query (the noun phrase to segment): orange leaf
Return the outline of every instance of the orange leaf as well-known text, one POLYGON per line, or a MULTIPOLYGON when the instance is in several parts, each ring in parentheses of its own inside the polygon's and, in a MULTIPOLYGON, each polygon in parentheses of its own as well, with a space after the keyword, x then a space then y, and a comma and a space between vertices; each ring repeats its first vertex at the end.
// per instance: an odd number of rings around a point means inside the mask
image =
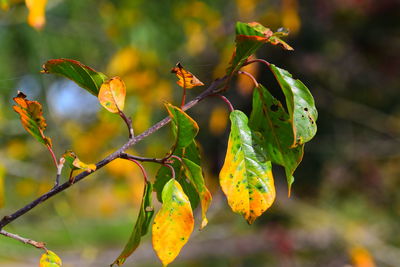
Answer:
POLYGON ((29 25, 39 30, 42 29, 45 24, 45 10, 47 2, 47 0, 25 0, 27 8, 29 9, 28 22, 29 25))
POLYGON ((178 62, 174 68, 172 68, 171 72, 176 74, 176 75, 179 79, 176 83, 183 88, 190 89, 196 86, 203 86, 204 84, 195 76, 190 72, 184 69, 182 65, 178 62))
POLYGON ((14 105, 13 108, 20 116, 21 122, 26 131, 27 131, 36 139, 40 142, 47 146, 52 147, 51 139, 45 136, 43 132, 47 126, 45 118, 43 116, 42 107, 40 103, 36 101, 31 101, 26 99, 26 95, 19 91, 17 97, 13 98, 17 105, 14 105))
POLYGON ((103 83, 99 91, 98 98, 101 105, 109 111, 113 113, 117 113, 124 109, 124 104, 126 93, 126 88, 124 83, 120 77, 115 77, 103 83))
POLYGON ((152 239, 153 247, 161 261, 165 266, 172 262, 177 256, 182 248, 188 240, 194 228, 194 219, 190 203, 181 186, 175 179, 170 179, 165 185, 162 192, 162 200, 163 204, 161 209, 156 216, 152 228, 152 239))

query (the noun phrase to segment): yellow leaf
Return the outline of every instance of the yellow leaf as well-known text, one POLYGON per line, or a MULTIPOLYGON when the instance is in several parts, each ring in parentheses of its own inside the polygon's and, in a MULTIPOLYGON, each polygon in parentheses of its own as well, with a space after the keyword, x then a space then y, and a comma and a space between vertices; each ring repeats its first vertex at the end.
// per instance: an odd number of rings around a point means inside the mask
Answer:
POLYGON ((194 228, 194 219, 190 203, 181 186, 175 179, 171 179, 165 185, 162 192, 162 199, 163 203, 162 207, 155 217, 152 229, 152 241, 154 250, 161 261, 165 266, 172 262, 177 256, 182 248, 188 240, 194 228))
POLYGON ((69 150, 62 155, 62 156, 71 169, 75 170, 76 169, 80 169, 86 171, 91 172, 96 170, 96 165, 94 164, 87 164, 79 160, 79 159, 73 151, 69 150))
POLYGON ((39 30, 42 29, 45 24, 45 10, 47 2, 47 0, 25 0, 27 8, 29 9, 28 22, 29 25, 39 30))
POLYGON ((101 105, 109 111, 113 113, 117 113, 124 109, 124 105, 126 93, 126 88, 124 83, 120 77, 115 77, 103 83, 99 91, 98 98, 101 105))
POLYGON ((176 75, 179 79, 177 82, 177 84, 183 88, 190 89, 196 86, 203 86, 204 84, 195 76, 190 72, 184 69, 182 65, 178 62, 175 67, 171 70, 171 72, 176 74, 176 75))
POLYGON ((41 256, 40 261, 39 267, 60 267, 62 266, 62 262, 60 258, 53 252, 49 250, 47 250, 46 253, 45 253, 41 256))
POLYGON ((266 160, 265 156, 259 151, 260 146, 255 138, 255 134, 252 133, 248 125, 248 119, 246 115, 240 111, 234 110, 230 116, 232 124, 230 133, 225 161, 220 173, 220 181, 221 187, 227 198, 229 204, 233 211, 243 215, 246 220, 250 224, 265 211, 271 206, 275 198, 275 190, 271 162, 266 160))

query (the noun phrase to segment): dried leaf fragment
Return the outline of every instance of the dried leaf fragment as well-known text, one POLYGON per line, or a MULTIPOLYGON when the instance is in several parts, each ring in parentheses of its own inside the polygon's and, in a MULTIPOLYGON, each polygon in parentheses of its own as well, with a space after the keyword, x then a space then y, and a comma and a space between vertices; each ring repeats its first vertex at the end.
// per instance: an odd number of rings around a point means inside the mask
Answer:
POLYGON ((190 72, 184 69, 180 62, 178 62, 174 68, 172 68, 171 72, 176 74, 176 75, 179 79, 176 83, 183 88, 190 89, 197 86, 202 86, 205 84, 202 82, 195 76, 190 72))
POLYGON ((13 108, 20 116, 21 122, 26 131, 32 135, 36 139, 40 142, 47 146, 52 147, 51 139, 47 137, 43 133, 47 126, 45 118, 43 117, 42 106, 39 102, 27 100, 25 94, 19 91, 17 96, 13 98, 17 105, 14 105, 13 108))

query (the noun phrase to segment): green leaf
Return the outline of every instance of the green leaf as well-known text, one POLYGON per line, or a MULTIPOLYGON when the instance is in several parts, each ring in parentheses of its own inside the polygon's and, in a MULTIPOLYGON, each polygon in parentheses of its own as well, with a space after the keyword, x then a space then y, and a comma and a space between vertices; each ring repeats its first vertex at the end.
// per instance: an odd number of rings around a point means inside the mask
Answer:
POLYGON ((39 267, 60 267, 62 266, 62 262, 60 258, 53 252, 49 250, 47 250, 46 253, 42 254, 41 258, 40 259, 39 267))
POLYGON ((140 245, 141 237, 147 234, 154 212, 154 209, 152 205, 152 192, 153 188, 151 183, 147 182, 145 185, 144 190, 142 202, 140 208, 139 214, 136 221, 133 231, 125 247, 117 259, 113 262, 111 266, 115 264, 121 266, 125 261, 136 249, 140 245))
POLYGON ((21 123, 25 130, 33 136, 38 141, 46 146, 52 147, 52 143, 50 138, 44 135, 44 130, 46 129, 47 125, 45 118, 43 117, 42 106, 39 102, 26 99, 26 95, 19 91, 17 96, 12 99, 18 104, 13 106, 14 111, 17 112, 20 116, 21 123))
POLYGON ((195 188, 199 196, 201 202, 202 214, 202 221, 200 229, 204 228, 208 224, 208 220, 206 217, 206 213, 212 201, 212 197, 210 193, 205 184, 205 183, 201 167, 197 164, 186 158, 182 159, 186 177, 191 183, 195 188))
POLYGON ((271 162, 266 160, 265 155, 259 153, 259 149, 260 145, 248 125, 248 118, 243 112, 236 110, 230 113, 231 125, 231 131, 229 137, 227 151, 224 164, 220 173, 220 183, 223 191, 227 197, 229 204, 233 211, 243 215, 246 220, 250 224, 271 206, 275 198, 275 190, 271 162))
POLYGON ((307 87, 299 80, 295 80, 289 72, 283 69, 279 68, 272 64, 271 63, 270 68, 275 76, 286 98, 286 102, 291 121, 293 122, 294 133, 293 146, 301 145, 311 140, 315 136, 317 129, 316 122, 318 115, 313 97, 307 87))
MULTIPOLYGON (((175 160, 173 164, 169 164, 174 168, 176 176, 176 180, 180 183, 185 193, 189 198, 192 208, 195 209, 198 205, 200 201, 199 196, 196 189, 187 177, 182 165, 179 160, 175 160)), ((165 185, 172 177, 170 168, 165 166, 161 166, 156 175, 156 178, 154 184, 154 188, 157 194, 157 199, 162 203, 162 192, 165 185)), ((182 149, 176 149, 173 155, 180 157, 181 159, 186 158, 200 166, 200 155, 196 144, 194 140, 186 148, 182 149)))
POLYGON ((284 167, 287 179, 290 195, 290 189, 293 182, 294 181, 293 174, 299 163, 301 162, 303 154, 303 145, 299 145, 296 147, 292 147, 294 138, 293 127, 289 116, 280 102, 271 95, 265 87, 260 84, 253 93, 253 107, 250 119, 250 127, 261 134, 260 138, 262 145, 269 160, 284 167))
POLYGON ((153 247, 164 266, 165 266, 172 262, 177 256, 182 248, 187 242, 194 228, 194 218, 190 203, 187 196, 184 193, 181 186, 175 179, 171 179, 164 187, 162 194, 163 205, 155 217, 152 229, 152 239, 153 247))
POLYGON ((86 171, 91 172, 96 170, 96 165, 94 164, 87 164, 79 160, 79 159, 73 151, 69 150, 67 150, 62 156, 69 167, 73 170, 81 169, 82 170, 86 171))
POLYGON ((42 73, 49 73, 61 75, 75 82, 81 87, 85 89, 92 94, 96 96, 98 95, 101 86, 107 79, 106 75, 91 68, 77 61, 68 59, 54 59, 46 62, 43 66, 42 73))
POLYGON ((273 33, 271 30, 257 23, 248 23, 236 22, 236 49, 234 55, 232 59, 231 64, 227 71, 227 76, 231 75, 240 69, 250 56, 256 52, 268 39, 273 33))
POLYGON ((197 134, 199 130, 199 128, 197 124, 192 118, 179 108, 170 104, 171 103, 165 103, 165 106, 168 112, 170 117, 171 117, 173 130, 176 138, 175 148, 178 149, 187 147, 193 141, 197 134))

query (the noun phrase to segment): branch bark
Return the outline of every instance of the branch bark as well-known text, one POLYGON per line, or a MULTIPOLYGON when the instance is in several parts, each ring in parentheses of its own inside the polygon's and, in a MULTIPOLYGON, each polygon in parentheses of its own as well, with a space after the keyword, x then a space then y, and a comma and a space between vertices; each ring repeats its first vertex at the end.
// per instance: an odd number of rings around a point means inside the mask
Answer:
MULTIPOLYGON (((96 163, 96 171, 92 172, 83 172, 78 175, 74 178, 74 183, 66 182, 53 188, 48 192, 39 197, 18 210, 11 214, 3 217, 0 222, 0 230, 7 225, 21 216, 25 214, 40 204, 52 197, 65 190, 74 184, 94 173, 112 161, 119 157, 129 148, 150 135, 154 133, 163 127, 171 121, 171 117, 166 117, 151 127, 141 134, 135 137, 130 139, 119 149, 102 160, 96 163)), ((189 109, 198 104, 202 100, 206 98, 211 95, 218 93, 221 89, 220 88, 224 83, 227 77, 223 77, 223 78, 215 80, 208 88, 188 103, 182 108, 184 111, 189 109)))
POLYGON ((28 244, 40 249, 45 249, 46 251, 45 243, 43 242, 38 242, 31 239, 24 238, 18 235, 8 232, 4 230, 0 230, 0 234, 4 235, 5 236, 12 238, 25 244, 28 244))

